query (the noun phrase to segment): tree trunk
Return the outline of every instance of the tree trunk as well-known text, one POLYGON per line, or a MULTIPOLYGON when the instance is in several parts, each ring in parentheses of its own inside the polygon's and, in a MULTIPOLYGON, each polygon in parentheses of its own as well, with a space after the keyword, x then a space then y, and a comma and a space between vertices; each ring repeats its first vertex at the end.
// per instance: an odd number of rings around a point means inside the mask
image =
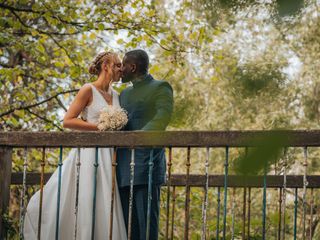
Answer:
POLYGON ((7 213, 9 203, 10 195, 11 172, 12 164, 12 148, 4 147, 0 147, 0 239, 5 239, 6 233, 4 227, 4 220, 3 215, 7 213))

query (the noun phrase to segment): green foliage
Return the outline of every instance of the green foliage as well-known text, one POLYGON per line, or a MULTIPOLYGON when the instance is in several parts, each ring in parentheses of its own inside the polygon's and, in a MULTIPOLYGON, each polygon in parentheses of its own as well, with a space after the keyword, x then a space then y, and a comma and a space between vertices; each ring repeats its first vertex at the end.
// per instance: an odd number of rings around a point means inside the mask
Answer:
POLYGON ((17 236, 17 221, 18 220, 14 219, 7 214, 2 214, 1 217, 4 229, 5 229, 7 236, 8 239, 18 239, 17 236))
POLYGON ((247 65, 238 67, 233 80, 234 85, 242 94, 244 98, 250 96, 259 94, 262 91, 268 91, 268 93, 273 94, 279 93, 281 87, 284 83, 286 77, 279 67, 275 67, 270 64, 264 64, 267 66, 261 66, 255 62, 256 63, 245 64, 247 65))
POLYGON ((123 1, 112 1, 107 3, 92 1, 85 3, 76 0, 72 1, 42 1, 38 2, 8 1, 1 5, 2 15, 0 21, 0 53, 1 57, 0 66, 0 88, 1 100, 0 105, 2 118, 1 123, 1 130, 36 129, 61 130, 61 110, 63 104, 69 104, 70 100, 64 91, 76 89, 90 79, 87 69, 95 54, 103 50, 113 50, 108 46, 109 42, 108 36, 117 36, 120 31, 124 31, 133 40, 125 44, 118 41, 122 48, 132 48, 145 41, 151 46, 155 43, 154 39, 165 27, 159 25, 152 4, 146 4, 142 1, 133 1, 128 3, 123 1), (67 98, 63 100, 56 97, 52 98, 56 93, 61 93, 60 97, 67 98), (29 105, 38 103, 44 100, 42 104, 30 108, 29 105), (131 9, 136 7, 137 11, 131 11, 131 9), (20 109, 18 115, 16 109, 20 109))
MULTIPOLYGON (((88 73, 87 68, 95 54, 103 50, 113 50, 122 56, 125 51, 135 48, 144 48, 150 53, 151 65, 150 71, 156 78, 169 81, 174 90, 175 109, 169 130, 228 130, 273 129, 277 128, 296 129, 318 128, 320 119, 319 68, 320 50, 320 22, 318 5, 313 1, 266 1, 227 1, 223 0, 175 1, 158 0, 147 2, 141 0, 127 1, 80 1, 76 0, 42 1, 10 1, 1 4, 0 31, 0 130, 52 131, 61 130, 62 117, 77 89, 85 83, 94 80, 88 73), (28 106, 44 101, 40 105, 28 106)), ((231 150, 231 165, 256 173, 264 167, 264 161, 256 162, 261 155, 265 156, 266 150, 258 149, 250 152, 250 158, 244 158, 241 150, 231 150)), ((200 224, 203 193, 200 188, 192 192, 192 239, 200 238, 200 224)), ((261 239, 261 204, 262 194, 257 190, 252 196, 252 210, 251 239, 261 239)), ((184 191, 178 191, 176 218, 174 234, 176 238, 181 238, 184 226, 184 191)), ((278 208, 272 204, 278 193, 272 193, 268 208, 267 220, 270 240, 275 234, 278 221, 278 208)), ((215 237, 217 199, 213 188, 209 195, 208 225, 211 239, 215 237)), ((216 148, 210 159, 210 173, 219 173, 223 172, 224 151, 216 148)), ((301 175, 301 160, 303 156, 302 150, 289 150, 289 170, 301 175)), ((31 149, 27 157, 32 160, 27 171, 40 171, 41 149, 31 149)), ((192 171, 204 174, 205 153, 192 153, 192 171)), ((319 174, 319 152, 310 149, 308 172, 319 174)), ((185 152, 176 151, 173 167, 174 172, 185 173, 185 152)), ((47 151, 46 173, 52 171, 57 167, 58 149, 47 151)), ((23 152, 19 150, 14 155, 13 171, 22 171, 23 152)), ((235 221, 235 235, 240 238, 241 221, 235 221)), ((271 167, 280 172, 282 163, 281 159, 271 167)), ((231 219, 228 208, 227 229, 230 234, 231 219)), ((28 190, 28 198, 36 191, 35 187, 28 190)), ((119 93, 126 85, 116 85, 119 93)), ((241 218, 241 212, 236 211, 237 220, 241 218)), ((240 194, 235 201, 242 202, 240 194)), ((64 156, 70 150, 65 148, 64 156)), ((235 169, 231 169, 231 173, 237 173, 235 169)), ((314 236, 319 236, 319 226, 317 232, 314 236)), ((17 217, 18 211, 11 214, 17 217)), ((271 157, 265 159, 268 164, 271 157)), ((163 211, 161 219, 165 219, 163 211)))

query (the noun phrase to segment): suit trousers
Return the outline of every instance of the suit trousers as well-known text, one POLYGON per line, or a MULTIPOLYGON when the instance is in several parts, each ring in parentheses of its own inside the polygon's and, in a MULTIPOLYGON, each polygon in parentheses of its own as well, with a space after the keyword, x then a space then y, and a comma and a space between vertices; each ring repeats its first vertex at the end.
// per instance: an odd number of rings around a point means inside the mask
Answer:
MULTIPOLYGON (((148 185, 134 185, 133 188, 133 194, 132 217, 132 221, 131 232, 132 240, 146 240, 147 215, 148 199, 148 185)), ((152 185, 152 195, 150 217, 150 236, 149 240, 157 240, 158 238, 159 217, 160 195, 160 185, 152 185)), ((128 186, 119 188, 119 190, 123 211, 126 228, 128 230, 129 203, 130 190, 130 186, 128 186)))

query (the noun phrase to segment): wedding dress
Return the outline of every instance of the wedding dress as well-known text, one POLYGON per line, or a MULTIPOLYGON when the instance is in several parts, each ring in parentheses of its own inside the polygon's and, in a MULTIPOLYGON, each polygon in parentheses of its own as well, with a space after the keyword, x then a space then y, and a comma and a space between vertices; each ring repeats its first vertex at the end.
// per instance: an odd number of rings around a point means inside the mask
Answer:
MULTIPOLYGON (((76 195, 77 165, 78 149, 72 149, 64 161, 63 160, 62 171, 60 201, 59 234, 59 239, 64 240, 69 240, 73 239, 86 240, 91 239, 91 233, 93 210, 95 148, 80 148, 80 171, 79 184, 78 207, 77 224, 75 215, 76 195)), ((96 240, 109 239, 109 228, 111 204, 112 174, 112 161, 113 149, 109 148, 98 148, 98 160, 96 192, 95 227, 94 234, 96 240)), ((46 240, 55 239, 57 207, 58 181, 59 170, 57 169, 43 188, 43 196, 41 230, 41 239, 46 240)), ((28 204, 25 217, 24 226, 24 239, 29 240, 37 240, 40 194, 40 190, 33 195, 28 204)), ((113 220, 113 239, 118 240, 123 240, 127 239, 120 198, 117 186, 116 184, 115 189, 113 220)), ((91 83, 93 99, 91 104, 84 109, 83 116, 88 122, 97 123, 100 110, 105 107, 109 106, 103 97, 91 83)), ((116 92, 111 89, 113 97, 113 105, 119 106, 119 100, 116 92)))

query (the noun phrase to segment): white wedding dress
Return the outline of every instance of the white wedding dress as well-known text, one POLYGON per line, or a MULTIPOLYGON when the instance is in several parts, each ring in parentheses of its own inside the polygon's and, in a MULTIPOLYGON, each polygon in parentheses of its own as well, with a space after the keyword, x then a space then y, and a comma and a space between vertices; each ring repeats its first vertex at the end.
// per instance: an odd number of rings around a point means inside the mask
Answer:
MULTIPOLYGON (((77 223, 75 214, 77 166, 78 149, 72 149, 63 162, 62 169, 60 203, 59 240, 70 240, 75 239, 75 227, 77 224, 76 239, 83 240, 91 239, 91 233, 93 210, 95 148, 80 148, 80 160, 81 164, 80 168, 77 223)), ((111 204, 112 174, 112 161, 113 149, 109 148, 99 148, 98 153, 98 166, 97 171, 95 225, 95 239, 100 240, 109 239, 109 228, 111 204)), ((43 202, 41 228, 41 239, 46 240, 55 239, 57 207, 58 183, 59 170, 57 169, 43 188, 43 202)), ((40 190, 33 195, 28 204, 25 217, 24 226, 24 239, 29 240, 37 240, 40 195, 40 190)), ((113 221, 113 239, 118 240, 123 240, 127 239, 120 198, 117 186, 116 184, 115 191, 113 221)), ((104 98, 91 83, 93 99, 91 104, 84 109, 83 116, 88 122, 97 123, 100 110, 108 105, 104 98)), ((110 89, 113 95, 113 105, 119 106, 119 100, 116 92, 110 89)))

